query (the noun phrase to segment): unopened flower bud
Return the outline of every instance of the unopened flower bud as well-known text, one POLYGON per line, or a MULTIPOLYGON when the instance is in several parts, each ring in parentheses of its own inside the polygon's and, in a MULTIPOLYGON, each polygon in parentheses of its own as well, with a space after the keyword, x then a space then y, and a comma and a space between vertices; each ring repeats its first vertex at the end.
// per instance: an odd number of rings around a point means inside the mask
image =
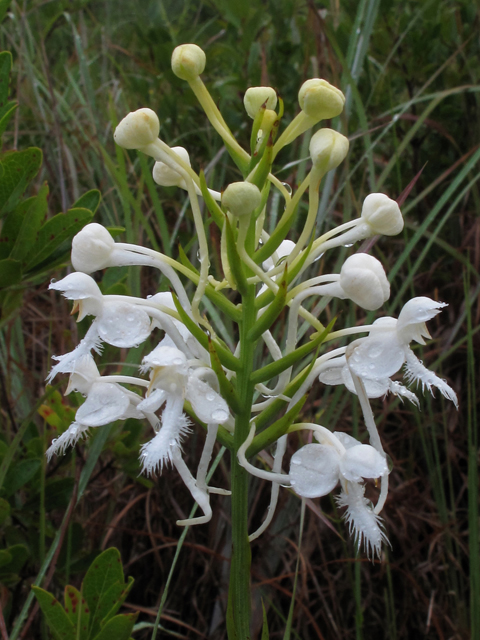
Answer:
POLYGON ((115 242, 110 234, 105 227, 97 223, 90 223, 83 228, 73 239, 72 244, 71 261, 74 268, 77 272, 91 273, 109 266, 111 255, 115 247, 115 242))
POLYGON ((381 263, 374 257, 364 253, 359 253, 351 256, 347 259, 342 267, 340 274, 340 285, 347 297, 364 309, 369 310, 375 310, 381 307, 388 299, 390 295, 390 286, 383 267, 381 263))
POLYGON ((118 125, 114 133, 114 141, 121 147, 128 149, 137 149, 144 147, 153 142, 158 138, 160 129, 160 123, 158 117, 155 112, 148 108, 144 108, 129 113, 118 125))
POLYGON ((345 96, 341 91, 323 79, 314 78, 303 83, 298 95, 299 103, 301 108, 307 116, 314 118, 317 122, 323 119, 329 119, 338 115, 342 112, 345 101, 345 96))
POLYGON ((228 185, 222 195, 222 205, 234 215, 240 217, 250 215, 259 205, 261 201, 261 193, 257 186, 248 182, 235 182, 228 185))
POLYGON ((270 87, 265 87, 252 87, 247 90, 244 97, 244 105, 247 113, 253 120, 261 108, 266 102, 266 109, 274 110, 277 103, 277 95, 274 89, 270 87))
MULTIPOLYGON (((184 189, 186 189, 185 181, 179 173, 161 161, 156 161, 153 170, 153 179, 158 185, 166 187, 174 186, 178 186, 184 189)), ((173 147, 172 150, 189 166, 191 166, 188 151, 182 147, 173 147)))
POLYGON ((206 64, 206 56, 203 50, 198 46, 194 44, 184 44, 175 48, 172 55, 171 64, 174 74, 181 79, 188 81, 194 81, 203 71, 206 64))
POLYGON ((341 134, 331 129, 323 128, 316 132, 312 137, 309 147, 311 157, 314 165, 321 165, 325 167, 324 171, 329 171, 339 166, 346 156, 349 148, 349 142, 347 138, 341 134))
POLYGON ((397 203, 384 194, 379 193, 375 193, 367 196, 364 201, 361 215, 362 219, 370 225, 374 234, 380 234, 390 236, 396 235, 402 231, 404 224, 403 216, 397 203))

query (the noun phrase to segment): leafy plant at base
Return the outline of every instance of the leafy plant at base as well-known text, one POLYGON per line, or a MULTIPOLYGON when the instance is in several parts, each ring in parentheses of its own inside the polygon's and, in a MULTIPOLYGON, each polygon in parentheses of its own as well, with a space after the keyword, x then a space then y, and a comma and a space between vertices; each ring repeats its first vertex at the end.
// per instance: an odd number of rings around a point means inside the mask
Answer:
POLYGON ((64 608, 54 595, 38 587, 32 588, 48 625, 57 640, 128 640, 130 636, 138 614, 116 614, 133 585, 134 579, 130 576, 125 584, 119 550, 111 548, 103 552, 93 561, 82 583, 80 591, 68 584, 64 589, 64 608))

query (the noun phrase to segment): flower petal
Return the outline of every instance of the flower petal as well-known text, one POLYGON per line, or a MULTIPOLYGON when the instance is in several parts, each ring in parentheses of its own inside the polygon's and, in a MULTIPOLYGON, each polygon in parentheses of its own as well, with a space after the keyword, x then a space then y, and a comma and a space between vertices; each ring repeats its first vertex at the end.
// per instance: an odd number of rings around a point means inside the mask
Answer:
POLYGON ((289 473, 291 486, 297 494, 303 497, 313 498, 327 495, 335 487, 338 482, 339 476, 339 456, 333 447, 319 444, 307 444, 294 454, 291 459, 291 464, 289 473))
POLYGON ((76 419, 80 424, 95 427, 101 426, 112 422, 123 417, 129 406, 130 400, 120 387, 112 383, 102 382, 98 382, 93 384, 85 403, 78 408, 76 415, 76 419))
POLYGON ((101 338, 107 343, 120 348, 128 348, 137 346, 148 338, 151 332, 151 323, 148 314, 140 308, 128 303, 122 302, 110 302, 105 304, 102 315, 97 319, 98 325, 98 332, 101 338))
POLYGON ((363 478, 377 478, 388 473, 388 467, 386 458, 370 445, 359 444, 348 448, 340 462, 340 473, 348 480, 352 482, 359 482, 363 478))
POLYGON ((229 414, 228 406, 225 400, 205 382, 196 377, 191 375, 188 379, 186 390, 186 399, 190 402, 195 413, 200 420, 208 424, 223 424, 228 420, 229 414))

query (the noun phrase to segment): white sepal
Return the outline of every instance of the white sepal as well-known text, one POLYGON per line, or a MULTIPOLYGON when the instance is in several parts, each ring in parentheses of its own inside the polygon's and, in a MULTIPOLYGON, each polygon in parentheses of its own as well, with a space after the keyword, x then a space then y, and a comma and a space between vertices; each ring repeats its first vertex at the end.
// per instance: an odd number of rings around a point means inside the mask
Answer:
POLYGON ((76 419, 79 423, 93 427, 101 426, 115 421, 123 417, 130 404, 129 398, 118 385, 100 381, 93 384, 83 405, 80 406, 76 414, 76 419))
POLYGON ((186 389, 186 399, 190 402, 195 413, 200 420, 208 424, 223 424, 228 420, 229 414, 228 406, 224 399, 205 382, 192 375, 189 377, 186 389))
POLYGON ((334 489, 339 479, 339 466, 340 458, 336 450, 331 446, 316 444, 307 444, 294 454, 291 459, 289 475, 291 486, 298 495, 309 498, 320 497, 326 495, 334 489))
POLYGON ((340 471, 344 478, 352 482, 360 482, 362 478, 377 478, 388 473, 388 468, 386 460, 376 449, 370 445, 361 444, 357 444, 348 448, 340 462, 340 471))

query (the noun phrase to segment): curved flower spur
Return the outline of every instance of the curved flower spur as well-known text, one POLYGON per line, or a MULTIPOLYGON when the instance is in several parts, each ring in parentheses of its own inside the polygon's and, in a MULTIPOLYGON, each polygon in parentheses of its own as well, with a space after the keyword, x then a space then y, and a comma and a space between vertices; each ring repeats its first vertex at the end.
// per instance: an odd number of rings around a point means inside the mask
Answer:
POLYGON ((145 474, 161 473, 169 463, 174 466, 205 515, 178 524, 206 523, 211 518, 210 493, 230 493, 207 486, 207 473, 217 439, 232 453, 232 588, 236 595, 229 605, 237 637, 246 637, 244 619, 248 619, 249 561, 248 541, 260 536, 272 520, 281 485, 289 488, 302 498, 320 498, 340 487, 339 503, 358 547, 364 546, 368 557, 380 556, 386 535, 379 515, 387 498, 389 467, 369 402, 390 392, 419 404, 415 393, 392 378, 404 365, 407 384, 415 381, 430 390, 434 387, 457 405, 456 395, 449 385, 421 363, 408 345, 430 337, 425 324, 446 305, 423 297, 407 301, 398 318, 382 317, 370 325, 333 329, 303 306, 307 297, 348 300, 368 311, 380 309, 391 293, 384 267, 375 257, 364 253, 349 255, 338 273, 312 273, 317 259, 328 251, 380 234, 390 236, 400 233, 404 223, 398 204, 383 193, 368 194, 357 217, 313 239, 323 177, 338 167, 348 152, 349 140, 332 128, 322 127, 310 137, 310 172, 292 194, 272 171, 273 162, 285 146, 312 127, 341 113, 345 100, 342 92, 323 79, 308 79, 299 90, 300 113, 282 130, 283 103, 271 87, 251 87, 245 94, 244 105, 252 123, 249 151, 240 146, 200 77, 206 66, 206 54, 195 44, 177 46, 171 59, 174 74, 188 82, 243 178, 214 190, 208 187, 203 173, 197 174, 184 147, 170 147, 160 137, 160 120, 152 110, 144 107, 125 116, 113 134, 117 145, 153 157, 153 178, 158 185, 186 189, 191 204, 198 245, 199 268, 138 245, 115 242, 106 229, 97 223, 87 225, 72 242, 72 263, 76 272, 50 286, 74 301, 80 317, 95 316, 90 328, 74 352, 58 357, 48 380, 58 373, 70 373, 69 390, 76 389, 87 397, 78 410, 75 423, 54 442, 46 454, 62 453, 91 428, 131 416, 149 421, 155 433, 152 439, 141 447, 140 461, 145 474), (300 411, 316 379, 327 385, 342 385, 360 397, 369 443, 300 419, 300 411), (173 293, 157 293, 145 299, 128 296, 104 296, 90 273, 120 264, 157 268, 173 293), (100 376, 91 353, 101 354, 102 341, 119 348, 131 348, 160 333, 161 341, 143 360, 139 376, 100 376), (248 537, 247 527, 249 474, 272 481, 271 504, 262 526, 248 537), (194 477, 183 459, 182 450, 195 421, 205 429, 205 446, 194 477), (288 474, 281 471, 289 434, 303 430, 311 432, 319 443, 304 444, 291 456, 288 474), (219 227, 221 273, 212 272, 206 223, 219 227), (268 209, 271 192, 284 199, 284 210, 272 233, 267 233, 268 209), (252 461, 257 452, 276 444, 272 470, 259 469, 252 461), (308 199, 305 223, 298 238, 291 232, 302 197, 308 199), (381 488, 375 505, 364 496, 367 479, 380 479, 381 488), (313 330, 311 339, 298 346, 305 325, 313 330), (352 337, 350 344, 329 350, 331 342, 352 337), (203 198, 211 220, 201 214, 199 198, 203 198), (275 331, 280 318, 286 319, 286 331, 275 331), (234 336, 222 333, 225 324, 234 326, 234 336), (254 366, 259 354, 265 354, 262 366, 254 366), (217 309, 210 322, 207 312, 212 305, 217 309), (228 318, 228 323, 215 324, 214 318, 228 318))

